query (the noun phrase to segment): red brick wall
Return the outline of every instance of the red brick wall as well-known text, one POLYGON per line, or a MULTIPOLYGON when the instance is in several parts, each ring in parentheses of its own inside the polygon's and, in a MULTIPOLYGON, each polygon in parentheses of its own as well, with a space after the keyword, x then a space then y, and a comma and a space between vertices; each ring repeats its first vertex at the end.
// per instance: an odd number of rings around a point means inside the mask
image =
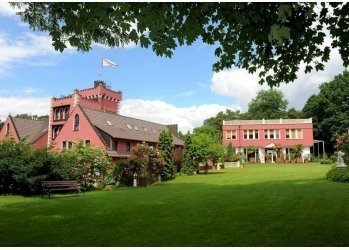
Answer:
POLYGON ((47 132, 43 135, 37 140, 33 143, 33 147, 38 148, 43 148, 47 146, 48 134, 48 132, 47 132))
POLYGON ((0 140, 4 139, 6 137, 7 133, 7 128, 8 124, 10 124, 9 131, 9 135, 13 137, 17 143, 19 140, 19 139, 17 135, 16 130, 15 131, 14 126, 11 119, 10 120, 10 116, 8 116, 4 123, 4 124, 0 132, 0 140))
POLYGON ((276 143, 281 144, 282 147, 291 147, 297 144, 303 144, 303 146, 313 146, 313 128, 312 124, 308 123, 301 124, 267 124, 245 125, 223 125, 223 145, 227 146, 230 142, 233 147, 247 147, 250 145, 254 145, 260 147, 264 147, 269 144, 273 143, 276 144, 276 143), (286 129, 302 129, 303 133, 303 139, 285 139, 286 129), (280 129, 280 139, 264 139, 264 129, 280 129), (256 130, 256 128, 259 132, 259 139, 244 139, 244 130, 256 130), (226 139, 226 130, 237 130, 237 138, 233 140, 229 139, 226 139))
POLYGON ((104 144, 90 123, 79 106, 77 106, 73 111, 66 123, 57 137, 54 141, 54 149, 60 150, 62 146, 62 141, 71 141, 86 140, 90 140, 91 145, 105 148, 104 144), (80 121, 79 130, 74 132, 74 118, 76 114, 79 114, 80 121))

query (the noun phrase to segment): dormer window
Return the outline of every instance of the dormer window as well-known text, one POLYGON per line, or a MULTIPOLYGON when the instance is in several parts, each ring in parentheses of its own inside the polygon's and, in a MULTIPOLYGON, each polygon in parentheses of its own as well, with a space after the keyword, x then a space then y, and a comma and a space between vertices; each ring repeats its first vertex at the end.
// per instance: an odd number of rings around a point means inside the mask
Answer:
POLYGON ((77 113, 74 118, 74 131, 79 131, 79 116, 77 113))

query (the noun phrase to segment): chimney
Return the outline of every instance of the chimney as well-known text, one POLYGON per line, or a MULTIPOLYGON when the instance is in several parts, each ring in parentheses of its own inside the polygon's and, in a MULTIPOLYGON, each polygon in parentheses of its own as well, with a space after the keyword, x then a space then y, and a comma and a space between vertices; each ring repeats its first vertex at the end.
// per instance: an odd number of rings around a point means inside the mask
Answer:
POLYGON ((100 85, 102 85, 105 89, 106 87, 106 83, 102 80, 95 80, 94 83, 94 88, 96 88, 100 85))
POLYGON ((170 131, 171 131, 174 136, 178 136, 178 124, 169 124, 171 125, 166 125, 170 131))

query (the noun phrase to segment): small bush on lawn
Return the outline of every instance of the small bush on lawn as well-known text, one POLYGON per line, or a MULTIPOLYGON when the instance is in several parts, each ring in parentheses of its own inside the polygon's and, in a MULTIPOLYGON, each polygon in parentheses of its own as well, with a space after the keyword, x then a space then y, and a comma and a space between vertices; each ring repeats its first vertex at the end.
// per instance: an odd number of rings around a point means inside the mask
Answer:
POLYGON ((332 164, 333 162, 331 160, 327 159, 323 160, 322 161, 321 159, 320 164, 332 164))
POLYGON ((349 168, 342 168, 332 167, 332 169, 328 172, 326 176, 328 180, 335 182, 349 182, 349 168))

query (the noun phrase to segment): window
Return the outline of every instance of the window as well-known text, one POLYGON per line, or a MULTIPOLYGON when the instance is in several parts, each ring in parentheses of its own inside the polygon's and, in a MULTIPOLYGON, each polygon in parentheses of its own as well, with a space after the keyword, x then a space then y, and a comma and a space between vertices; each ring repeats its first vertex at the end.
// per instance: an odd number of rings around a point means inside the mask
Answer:
POLYGON ((111 150, 113 151, 117 151, 118 147, 118 141, 116 139, 112 139, 111 142, 112 146, 111 144, 111 150))
POLYGON ((72 149, 73 145, 72 141, 69 141, 68 144, 68 149, 72 149))
POLYGON ((303 138, 302 129, 286 129, 286 139, 301 139, 303 138))
POLYGON ((280 139, 280 131, 277 129, 270 129, 268 130, 264 130, 264 138, 267 139, 280 139))
POLYGON ((55 121, 60 120, 60 115, 59 110, 60 109, 56 108, 54 110, 54 119, 55 121))
POLYGON ((138 132, 139 129, 136 125, 134 126, 135 130, 137 130, 138 132))
POLYGON ((128 124, 126 126, 130 129, 132 129, 132 126, 128 124))
POLYGON ((108 126, 112 126, 112 123, 110 121, 106 120, 106 122, 108 126))
POLYGON ((7 123, 6 126, 6 134, 7 136, 10 132, 10 123, 7 123))
POLYGON ((226 133, 226 139, 236 139, 236 130, 227 130, 226 133))
POLYGON ((90 140, 85 140, 85 145, 88 146, 92 143, 91 142, 90 140))
POLYGON ((257 130, 244 130, 244 139, 258 139, 259 137, 259 131, 257 130))
POLYGON ((60 108, 59 112, 60 114, 60 119, 63 120, 65 119, 64 115, 65 113, 63 109, 64 108, 60 108))
POLYGON ((126 142, 126 151, 130 151, 131 149, 131 142, 126 142))
POLYGON ((62 148, 63 150, 66 149, 67 145, 66 141, 63 141, 62 144, 62 148))
POLYGON ((69 115, 69 109, 67 106, 65 109, 65 119, 68 119, 69 115))
POLYGON ((74 118, 74 131, 79 131, 79 116, 77 113, 74 118))

